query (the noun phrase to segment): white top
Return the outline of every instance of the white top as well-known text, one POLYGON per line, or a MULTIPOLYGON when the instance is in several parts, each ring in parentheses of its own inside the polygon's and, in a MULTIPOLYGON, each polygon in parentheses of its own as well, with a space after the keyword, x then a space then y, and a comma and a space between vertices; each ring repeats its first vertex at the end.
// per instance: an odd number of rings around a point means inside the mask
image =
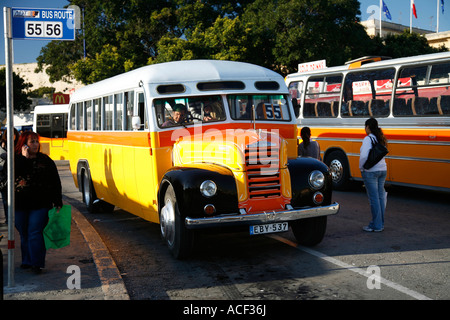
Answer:
POLYGON ((379 171, 387 171, 387 166, 385 161, 385 157, 384 157, 376 164, 371 168, 369 169, 364 169, 363 166, 366 161, 368 157, 369 152, 372 147, 372 142, 370 137, 371 137, 377 141, 376 135, 370 134, 363 139, 362 145, 360 149, 360 154, 359 167, 361 171, 366 171, 370 172, 379 171))

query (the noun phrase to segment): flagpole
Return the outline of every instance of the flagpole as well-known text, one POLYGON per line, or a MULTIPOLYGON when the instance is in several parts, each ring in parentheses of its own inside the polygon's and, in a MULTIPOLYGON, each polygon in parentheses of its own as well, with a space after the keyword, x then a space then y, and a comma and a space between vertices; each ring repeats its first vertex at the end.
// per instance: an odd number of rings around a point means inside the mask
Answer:
POLYGON ((436 33, 440 32, 439 31, 439 4, 440 0, 437 0, 437 22, 436 33))
POLYGON ((410 0, 410 33, 412 33, 412 0, 410 0))
POLYGON ((379 4, 380 3, 379 17, 380 23, 379 21, 380 27, 380 38, 382 38, 382 13, 383 9, 382 4, 382 0, 380 0, 379 4))

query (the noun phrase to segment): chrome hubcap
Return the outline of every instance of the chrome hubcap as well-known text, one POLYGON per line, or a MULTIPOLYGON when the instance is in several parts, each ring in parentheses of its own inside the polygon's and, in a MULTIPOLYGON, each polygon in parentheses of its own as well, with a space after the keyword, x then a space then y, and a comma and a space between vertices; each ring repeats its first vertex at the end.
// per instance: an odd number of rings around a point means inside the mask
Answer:
POLYGON ((171 200, 167 199, 164 207, 162 208, 161 213, 161 218, 160 225, 161 231, 163 238, 167 241, 170 246, 174 243, 175 233, 175 213, 174 206, 171 200))
POLYGON ((340 181, 343 175, 343 168, 342 164, 339 160, 333 159, 335 160, 332 160, 329 167, 332 175, 332 180, 336 182, 336 181, 340 181))

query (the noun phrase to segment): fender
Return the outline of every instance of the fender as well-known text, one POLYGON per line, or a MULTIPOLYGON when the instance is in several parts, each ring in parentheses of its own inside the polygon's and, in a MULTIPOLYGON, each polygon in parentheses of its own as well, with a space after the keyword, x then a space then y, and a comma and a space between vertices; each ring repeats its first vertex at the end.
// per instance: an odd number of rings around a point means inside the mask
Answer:
POLYGON ((174 167, 167 171, 161 181, 158 193, 159 212, 164 204, 164 194, 166 189, 169 184, 173 186, 176 196, 180 213, 184 217, 190 217, 197 218, 206 216, 203 209, 208 204, 213 204, 216 209, 215 215, 238 212, 238 197, 236 184, 233 173, 229 169, 219 165, 209 164, 197 164, 190 166, 180 166, 174 167), (211 180, 215 182, 217 187, 217 191, 215 195, 208 199, 200 193, 200 184, 206 180, 211 180))
POLYGON ((299 157, 288 161, 288 167, 291 179, 292 196, 291 205, 295 208, 309 206, 317 206, 312 200, 313 194, 318 190, 314 190, 310 185, 308 181, 310 173, 315 170, 321 171, 325 177, 325 185, 319 190, 324 194, 324 200, 322 206, 331 204, 332 184, 331 174, 328 167, 322 162, 316 159, 303 157, 299 157))

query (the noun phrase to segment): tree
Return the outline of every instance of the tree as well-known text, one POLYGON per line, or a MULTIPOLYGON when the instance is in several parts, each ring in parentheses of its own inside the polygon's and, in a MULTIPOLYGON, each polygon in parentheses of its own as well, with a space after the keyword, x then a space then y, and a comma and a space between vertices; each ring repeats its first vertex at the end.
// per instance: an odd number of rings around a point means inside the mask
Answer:
POLYGON ((439 48, 434 48, 429 45, 427 39, 423 36, 417 33, 410 33, 407 29, 401 34, 389 34, 382 39, 373 39, 378 41, 382 40, 383 44, 378 46, 378 55, 388 56, 392 58, 396 58, 412 56, 439 52, 448 51, 448 50, 444 45, 439 48))
MULTIPOLYGON (((414 46, 421 54, 430 50, 422 43, 424 39, 411 36, 398 45, 400 40, 370 38, 359 21, 360 5, 358 0, 180 0, 125 1, 120 0, 72 0, 71 3, 83 9, 85 32, 79 33, 75 42, 52 42, 43 49, 38 59, 39 68, 50 65, 46 70, 52 82, 71 74, 84 83, 91 83, 147 64, 186 59, 223 59, 244 61, 267 67, 284 75, 297 71, 298 63, 326 59, 329 66, 341 65, 349 60, 368 55, 399 55, 399 50, 410 48, 409 41, 419 44, 414 46), (83 40, 85 40, 87 55, 83 58, 83 40)), ((410 50, 409 56, 416 51, 410 50)))
POLYGON ((151 60, 150 63, 157 63, 178 60, 201 59, 208 59, 246 61, 251 60, 247 53, 247 48, 251 43, 249 36, 249 28, 243 25, 238 17, 233 19, 227 17, 221 18, 219 16, 211 27, 204 29, 201 25, 196 27, 189 35, 189 39, 177 38, 166 36, 160 40, 157 47, 159 54, 155 60, 151 60))
POLYGON ((371 40, 358 20, 359 10, 359 2, 355 0, 319 0, 315 1, 305 0, 282 0, 276 1, 256 0, 253 4, 249 5, 244 12, 242 20, 246 23, 252 23, 255 27, 252 31, 252 38, 254 39, 253 56, 258 57, 258 64, 271 68, 283 74, 296 71, 299 62, 326 59, 328 65, 340 65, 349 60, 360 56, 371 40))
MULTIPOLYGON (((28 109, 30 107, 32 100, 28 99, 27 95, 25 91, 32 87, 32 84, 26 82, 19 76, 13 72, 13 111, 20 111, 28 109)), ((2 68, 0 71, 0 110, 6 113, 6 69, 2 68)))

